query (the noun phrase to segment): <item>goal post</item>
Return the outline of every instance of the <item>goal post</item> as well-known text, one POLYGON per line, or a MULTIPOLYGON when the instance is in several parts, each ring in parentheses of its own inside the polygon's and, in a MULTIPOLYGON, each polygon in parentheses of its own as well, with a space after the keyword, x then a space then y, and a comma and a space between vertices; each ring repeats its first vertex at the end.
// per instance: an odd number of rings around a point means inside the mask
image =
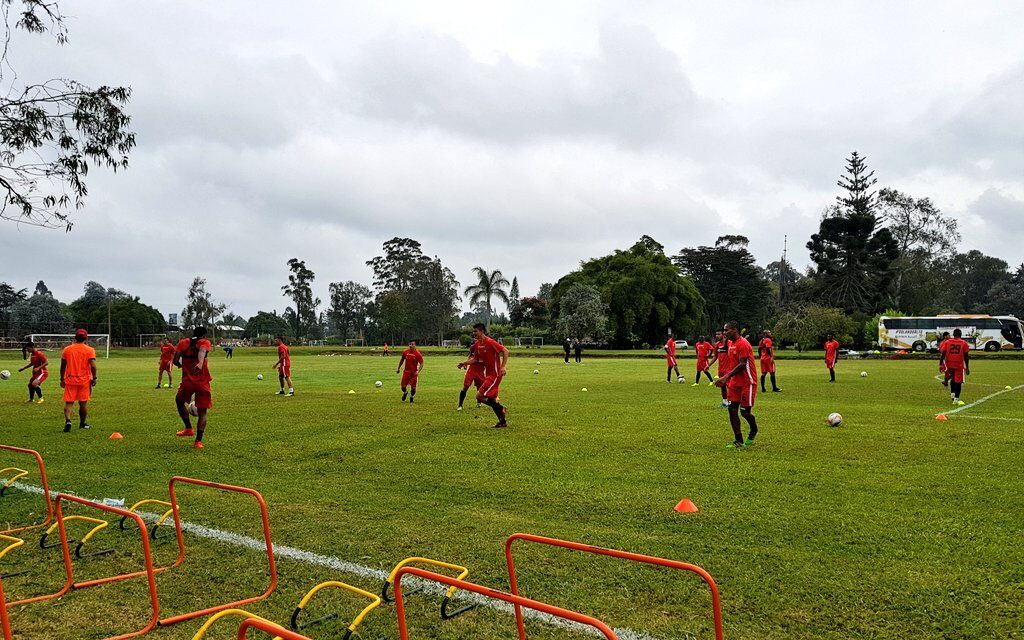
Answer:
POLYGON ((365 340, 361 338, 350 338, 345 340, 345 347, 365 347, 365 340))
MULTIPOLYGON (((35 345, 44 349, 56 349, 65 347, 75 341, 75 334, 30 334, 27 338, 35 345)), ((105 351, 105 358, 109 359, 110 349, 110 334, 90 334, 85 342, 99 351, 105 351)))
POLYGON ((163 338, 168 336, 166 333, 155 333, 151 334, 139 334, 139 348, 152 347, 158 347, 163 338))
POLYGON ((515 346, 520 347, 535 347, 539 348, 544 346, 544 338, 540 336, 523 336, 515 338, 515 346))

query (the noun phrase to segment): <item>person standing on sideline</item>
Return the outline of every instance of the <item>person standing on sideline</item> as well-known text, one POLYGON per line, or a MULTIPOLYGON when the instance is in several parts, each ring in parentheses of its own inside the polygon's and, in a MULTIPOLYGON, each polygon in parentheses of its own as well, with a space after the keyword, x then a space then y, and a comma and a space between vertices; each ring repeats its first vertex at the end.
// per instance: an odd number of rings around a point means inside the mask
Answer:
POLYGON ((701 375, 705 374, 709 381, 709 386, 713 386, 714 382, 709 371, 710 365, 707 357, 712 353, 713 349, 712 345, 708 342, 704 336, 700 336, 695 344, 696 360, 696 380, 693 386, 695 387, 700 385, 701 375))
POLYGON ((571 349, 571 343, 570 338, 567 337, 564 342, 563 346, 564 356, 564 361, 567 365, 569 362, 570 355, 571 349))
POLYGON ((760 384, 762 393, 766 392, 765 383, 766 374, 770 376, 773 392, 782 392, 777 384, 775 371, 774 348, 770 330, 764 330, 762 339, 759 341, 758 352, 761 368, 760 384))
POLYGON ((685 383, 685 378, 680 374, 676 357, 676 345, 674 337, 670 335, 667 340, 664 349, 666 353, 667 369, 667 377, 666 382, 672 384, 671 376, 674 370, 677 377, 678 383, 685 383))
POLYGON ((737 322, 731 321, 725 324, 725 336, 729 343, 729 360, 736 365, 716 381, 717 386, 727 389, 727 398, 729 402, 729 417, 735 440, 727 448, 741 449, 753 445, 758 432, 756 420, 752 412, 757 389, 756 368, 752 348, 749 342, 739 334, 737 322), (749 434, 744 442, 740 420, 740 415, 749 424, 749 434))
POLYGON ((834 339, 833 334, 828 334, 827 339, 824 345, 825 351, 825 362, 830 374, 830 383, 834 383, 836 381, 835 374, 835 369, 840 343, 834 339))
POLYGON ((387 342, 384 342, 383 347, 383 356, 385 357, 389 356, 389 350, 390 348, 387 342))
POLYGON ((27 402, 29 403, 33 402, 34 396, 38 395, 37 405, 43 403, 43 396, 41 388, 42 382, 48 378, 47 359, 43 353, 35 347, 32 342, 27 342, 24 347, 25 351, 30 355, 29 363, 17 371, 21 372, 31 367, 32 371, 28 386, 29 398, 27 402))
MULTIPOLYGON (((708 367, 716 362, 718 363, 716 380, 720 379, 724 374, 732 368, 729 352, 729 341, 725 336, 725 332, 718 330, 715 335, 715 343, 714 345, 715 353, 708 367)), ((727 389, 722 385, 721 390, 722 398, 721 407, 725 407, 730 406, 727 397, 727 389)))
POLYGON ((278 360, 274 366, 279 372, 280 390, 275 395, 286 395, 290 397, 295 395, 292 381, 290 375, 290 352, 282 335, 275 338, 278 348, 278 360), (288 392, 285 391, 285 385, 286 381, 288 386, 288 392))
POLYGON ((208 367, 208 356, 212 348, 210 341, 205 338, 206 332, 205 327, 194 327, 191 338, 184 338, 177 344, 173 362, 174 366, 181 368, 180 384, 175 399, 178 413, 184 424, 184 429, 175 434, 179 437, 195 437, 193 448, 200 449, 204 447, 202 441, 207 422, 207 411, 212 408, 212 399, 211 376, 208 367), (193 401, 197 412, 197 424, 194 432, 191 424, 188 404, 193 401))
POLYGON ((402 374, 401 384, 402 396, 402 402, 406 401, 408 395, 409 402, 413 403, 415 398, 418 380, 418 376, 423 367, 423 354, 418 350, 416 340, 410 340, 407 348, 402 354, 396 370, 396 374, 400 373, 404 362, 406 370, 402 374))
POLYGON ((953 337, 943 341, 940 350, 940 361, 945 367, 951 391, 952 405, 963 404, 960 397, 965 379, 965 374, 970 376, 969 361, 970 346, 962 337, 962 329, 956 328, 953 333, 953 337))
POLYGON ((155 387, 158 389, 162 387, 162 381, 165 371, 168 378, 167 388, 173 384, 172 373, 172 362, 175 351, 175 347, 169 338, 165 336, 162 341, 160 348, 161 352, 158 367, 158 383, 155 387))
POLYGON ((507 373, 506 367, 509 355, 508 349, 492 338, 487 335, 486 326, 482 323, 476 323, 473 328, 473 334, 476 341, 476 347, 475 354, 465 361, 458 364, 458 368, 465 368, 477 362, 482 363, 485 369, 485 375, 482 385, 478 390, 477 397, 478 401, 491 407, 498 419, 498 423, 493 428, 507 428, 507 409, 498 401, 500 383, 507 373))
POLYGON ((87 419, 87 406, 91 396, 91 389, 97 384, 96 354, 94 349, 85 343, 88 337, 86 329, 78 329, 75 333, 75 342, 64 349, 61 356, 60 385, 64 390, 64 408, 65 422, 63 433, 71 432, 71 410, 76 401, 79 406, 79 429, 90 429, 87 419))
POLYGON ((573 346, 574 350, 575 362, 579 364, 581 361, 581 355, 583 347, 582 343, 581 338, 577 337, 575 341, 573 346))

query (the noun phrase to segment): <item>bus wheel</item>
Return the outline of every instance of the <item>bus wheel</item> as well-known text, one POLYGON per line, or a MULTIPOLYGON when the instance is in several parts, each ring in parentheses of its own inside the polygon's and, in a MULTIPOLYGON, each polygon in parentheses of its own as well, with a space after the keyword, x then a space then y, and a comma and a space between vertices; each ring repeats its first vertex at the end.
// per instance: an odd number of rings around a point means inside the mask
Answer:
POLYGON ((921 353, 925 351, 927 346, 925 342, 919 341, 912 344, 912 350, 915 352, 921 353))
POLYGON ((991 342, 986 343, 984 349, 987 352, 995 352, 1000 350, 1000 344, 994 341, 989 341, 991 342))

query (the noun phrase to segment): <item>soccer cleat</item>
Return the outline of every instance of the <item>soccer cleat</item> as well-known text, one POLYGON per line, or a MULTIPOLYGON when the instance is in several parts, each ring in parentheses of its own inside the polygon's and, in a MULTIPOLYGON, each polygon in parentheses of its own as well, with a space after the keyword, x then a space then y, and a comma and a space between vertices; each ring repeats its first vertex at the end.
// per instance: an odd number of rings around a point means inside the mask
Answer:
POLYGON ((404 402, 406 401, 408 394, 405 392, 403 392, 401 400, 404 402))
POLYGON ((64 426, 63 431, 65 433, 70 433, 72 429, 72 425, 70 421, 67 421, 64 426))
POLYGON ((290 390, 286 395, 289 397, 294 397, 295 393, 294 390, 290 390))
POLYGON ((461 405, 457 407, 456 411, 460 412, 464 409, 463 408, 461 405))
POLYGON ((763 387, 761 389, 761 393, 767 393, 767 389, 763 387))
POLYGON ((772 392, 782 392, 782 389, 780 388, 774 388, 773 387, 772 392))
POLYGON ((195 434, 193 430, 189 428, 190 429, 184 429, 176 433, 176 436, 181 437, 194 437, 195 434))
POLYGON ((747 438, 744 444, 744 447, 749 447, 754 445, 754 439, 751 438, 747 438))
POLYGON ((84 423, 79 425, 79 428, 83 430, 87 430, 91 428, 91 427, 88 423, 84 423))
POLYGON ((729 402, 726 400, 722 400, 720 407, 722 407, 724 408, 729 406, 729 402))
POLYGON ((30 398, 31 399, 26 400, 25 403, 33 403, 34 401, 34 400, 30 398))
POLYGON ((163 387, 159 384, 154 388, 159 389, 163 387))
POLYGON ((505 420, 501 420, 492 427, 493 428, 507 428, 508 426, 507 422, 505 420))
POLYGON ((410 404, 414 402, 414 396, 412 396, 409 398, 409 402, 410 404))
POLYGON ((36 402, 36 404, 41 404, 45 401, 44 400, 43 398, 39 398, 36 402))
POLYGON ((275 393, 275 395, 286 395, 286 393, 284 389, 282 389, 275 393))
POLYGON ((203 443, 200 441, 195 441, 193 445, 194 450, 195 449, 203 449, 204 447, 203 443))
POLYGON ((708 385, 709 387, 713 387, 714 386, 714 382, 712 381, 713 382, 709 382, 708 385))
POLYGON ((727 449, 733 449, 742 450, 745 446, 746 445, 742 442, 737 441, 732 443, 731 443, 726 446, 727 449))

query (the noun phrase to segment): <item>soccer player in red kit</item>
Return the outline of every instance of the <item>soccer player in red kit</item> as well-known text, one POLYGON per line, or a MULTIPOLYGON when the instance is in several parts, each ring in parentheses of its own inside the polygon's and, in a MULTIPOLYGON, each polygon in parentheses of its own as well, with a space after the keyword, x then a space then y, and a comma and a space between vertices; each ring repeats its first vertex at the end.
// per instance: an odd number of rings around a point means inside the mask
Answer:
POLYGON ((825 362, 830 374, 830 383, 835 383, 835 369, 840 343, 834 339, 833 334, 828 334, 827 339, 824 345, 825 351, 825 362))
POLYGON ((680 374, 676 357, 676 346, 674 337, 670 335, 664 347, 666 352, 667 368, 667 383, 671 384, 671 377, 673 369, 677 377, 677 381, 680 383, 685 383, 685 378, 680 374))
POLYGON ((730 359, 735 365, 716 381, 717 386, 727 389, 727 398, 729 402, 729 417, 735 440, 727 447, 740 449, 753 444, 758 431, 755 417, 752 413, 757 387, 757 371, 752 348, 749 342, 739 334, 737 322, 731 321, 725 324, 725 336, 729 343, 728 351, 730 359), (743 438, 740 420, 741 415, 750 427, 746 442, 743 438))
POLYGON ((962 404, 959 400, 965 378, 965 374, 970 376, 969 361, 970 346, 962 337, 962 331, 958 328, 953 331, 953 337, 943 341, 940 347, 940 363, 945 366, 949 381, 953 405, 962 404))
POLYGON ((211 376, 208 367, 208 355, 212 348, 210 341, 205 338, 206 332, 205 327, 194 327, 191 338, 184 338, 177 344, 173 361, 174 366, 181 368, 181 377, 179 387, 175 398, 177 409, 185 428, 175 434, 180 437, 195 437, 194 448, 203 449, 202 440, 207 423, 207 412, 212 406, 211 376), (187 406, 193 398, 197 412, 196 430, 193 431, 187 406))
POLYGON ((162 381, 165 371, 168 378, 167 388, 173 384, 172 373, 172 363, 175 351, 175 347, 169 338, 164 337, 160 347, 161 351, 158 369, 158 383, 155 387, 158 389, 162 387, 162 381))
POLYGON ((294 390, 292 381, 290 375, 290 351, 282 336, 278 336, 275 338, 278 348, 278 360, 273 367, 279 370, 279 376, 280 390, 275 395, 281 395, 294 396, 294 390), (286 381, 288 386, 288 392, 285 391, 285 385, 286 381))
POLYGON ((500 383, 507 372, 506 366, 509 354, 508 349, 488 335, 484 323, 476 323, 473 328, 473 334, 476 341, 476 347, 475 354, 465 361, 458 364, 458 368, 466 368, 476 363, 481 363, 484 367, 484 378, 480 387, 477 392, 477 400, 491 407, 498 419, 498 423, 493 428, 507 428, 507 410, 498 400, 500 383))
POLYGON ((708 342, 704 336, 700 336, 695 344, 696 360, 696 379, 693 386, 699 386, 702 374, 706 375, 709 381, 709 385, 713 385, 713 380, 709 370, 709 363, 708 359, 713 351, 712 345, 708 342))
POLYGON ((410 403, 414 402, 419 374, 423 367, 423 355, 417 348, 416 340, 410 340, 407 349, 403 351, 396 370, 396 374, 400 372, 404 362, 406 370, 402 374, 401 385, 403 402, 408 398, 410 403))
MULTIPOLYGON (((460 393, 457 411, 462 411, 464 401, 470 387, 473 385, 479 390, 483 382, 485 374, 485 368, 482 362, 474 362, 466 366, 466 373, 464 379, 464 386, 460 393)), ((474 358, 476 350, 476 341, 474 340, 470 345, 469 349, 470 361, 474 358)), ((478 408, 480 404, 478 401, 478 408)))
MULTIPOLYGON (((732 368, 729 352, 729 342, 723 331, 719 330, 715 332, 714 354, 708 365, 718 363, 716 380, 720 379, 722 376, 732 368)), ((720 386, 721 390, 722 400, 721 407, 725 407, 729 406, 726 387, 720 386)))
POLYGON ((773 392, 779 392, 782 390, 777 386, 775 371, 775 362, 774 357, 775 353, 771 333, 769 330, 765 330, 758 346, 758 351, 761 369, 760 384, 762 392, 766 392, 765 381, 766 375, 770 376, 773 392))
POLYGON ((37 394, 38 398, 37 404, 41 404, 44 400, 40 384, 48 378, 47 361, 46 356, 29 341, 25 346, 25 350, 30 356, 29 363, 20 369, 19 372, 23 371, 31 367, 32 371, 28 386, 29 398, 27 402, 31 403, 37 394))

